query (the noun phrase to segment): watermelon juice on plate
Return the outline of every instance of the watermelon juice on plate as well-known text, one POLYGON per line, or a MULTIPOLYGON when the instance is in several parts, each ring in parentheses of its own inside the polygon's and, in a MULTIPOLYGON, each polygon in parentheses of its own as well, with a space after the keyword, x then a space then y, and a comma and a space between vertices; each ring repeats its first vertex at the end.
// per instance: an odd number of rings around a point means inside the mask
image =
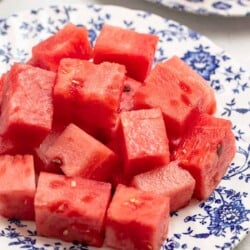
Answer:
MULTIPOLYGON (((237 144, 237 153, 221 183, 206 201, 200 202, 193 200, 190 205, 185 208, 173 213, 170 219, 168 237, 163 244, 162 249, 207 249, 208 244, 212 248, 222 249, 226 247, 234 247, 245 235, 249 228, 249 195, 247 190, 249 175, 249 168, 247 163, 249 159, 249 105, 247 101, 249 94, 248 82, 250 77, 220 49, 210 41, 185 27, 171 20, 166 20, 151 14, 140 11, 133 11, 113 6, 83 5, 79 6, 52 6, 48 8, 22 13, 1 21, 1 43, 0 57, 1 73, 6 72, 15 61, 26 61, 31 57, 30 48, 42 40, 53 34, 70 21, 78 26, 85 26, 88 30, 90 42, 94 43, 104 23, 155 35, 159 37, 159 41, 154 61, 156 63, 163 61, 175 55, 181 58, 209 82, 215 91, 217 106, 216 115, 230 120, 233 125, 233 131, 237 144), (19 43, 20 40, 25 40, 25 43, 19 43)), ((39 237, 36 233, 34 224, 30 222, 1 218, 0 225, 0 244, 5 249, 17 249, 24 248, 31 249, 35 247, 43 249, 87 249, 87 246, 76 243, 67 243, 56 239, 39 237)), ((157 212, 156 203, 152 208, 157 212)), ((74 180, 70 186, 75 187, 74 180)), ((131 203, 136 204, 134 198, 131 203)))

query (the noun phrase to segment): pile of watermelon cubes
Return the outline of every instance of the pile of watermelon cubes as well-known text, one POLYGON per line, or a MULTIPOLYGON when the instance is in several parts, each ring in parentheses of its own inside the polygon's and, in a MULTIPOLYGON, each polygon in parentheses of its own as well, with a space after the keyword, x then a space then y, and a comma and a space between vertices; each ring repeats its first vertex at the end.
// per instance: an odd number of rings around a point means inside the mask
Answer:
POLYGON ((170 213, 186 206, 192 198, 206 200, 221 180, 235 154, 235 143, 230 121, 213 116, 216 109, 216 102, 213 90, 206 81, 180 59, 175 56, 151 68, 158 42, 157 36, 120 28, 105 24, 92 47, 88 39, 88 30, 69 23, 55 34, 33 47, 31 59, 26 63, 15 63, 0 79, 0 102, 1 106, 0 127, 0 214, 4 217, 35 221, 38 235, 57 238, 66 241, 74 241, 98 247, 105 245, 112 248, 126 250, 159 249, 167 235, 170 213))

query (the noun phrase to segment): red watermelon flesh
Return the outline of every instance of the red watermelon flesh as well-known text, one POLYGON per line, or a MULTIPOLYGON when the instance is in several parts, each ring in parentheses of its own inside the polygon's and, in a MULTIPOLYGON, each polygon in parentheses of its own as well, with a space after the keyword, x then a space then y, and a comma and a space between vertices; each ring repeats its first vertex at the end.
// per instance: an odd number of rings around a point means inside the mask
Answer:
POLYGON ((117 188, 107 212, 106 229, 106 241, 107 246, 117 249, 126 250, 140 250, 145 249, 156 250, 160 249, 163 239, 165 239, 168 230, 169 216, 169 198, 162 195, 146 192, 119 184, 117 188))
POLYGON ((51 132, 47 135, 40 145, 35 149, 35 154, 34 156, 36 171, 38 173, 42 171, 54 173, 62 173, 62 172, 61 168, 58 165, 54 164, 50 164, 50 163, 46 157, 46 153, 47 151, 53 144, 65 128, 64 126, 57 125, 53 125, 51 132))
POLYGON ((145 80, 145 86, 138 89, 134 96, 134 104, 136 109, 158 107, 162 109, 169 138, 178 138, 184 131, 192 112, 196 109, 203 112, 212 113, 215 108, 215 97, 212 89, 205 80, 201 77, 187 65, 177 57, 174 57, 163 63, 158 63, 145 80))
POLYGON ((12 66, 9 73, 7 81, 5 81, 3 101, 2 102, 2 111, 0 119, 0 134, 13 139, 20 144, 27 145, 31 147, 38 145, 49 132, 51 130, 53 113, 52 94, 52 89, 54 85, 55 73, 31 66, 17 63, 12 66))
POLYGON ((147 172, 134 176, 130 185, 143 191, 150 192, 154 192, 159 194, 163 194, 170 198, 170 211, 172 212, 177 210, 187 205, 190 201, 193 194, 194 189, 195 185, 195 181, 191 174, 186 170, 178 166, 178 162, 170 162, 169 164, 147 172))
POLYGON ((177 149, 174 153, 174 158, 179 161, 181 167, 189 171, 196 181, 194 196, 199 199, 206 200, 220 182, 235 154, 235 139, 231 129, 231 121, 220 118, 217 118, 204 113, 198 116, 196 122, 187 132, 183 137, 177 149))
POLYGON ((32 155, 17 155, 13 156, 7 155, 0 155, 0 181, 1 185, 0 190, 0 214, 8 218, 13 218, 27 220, 34 220, 34 208, 35 184, 35 178, 33 158, 32 155))
POLYGON ((7 78, 8 73, 4 73, 0 78, 0 111, 1 109, 2 101, 4 88, 3 87, 5 82, 7 78))
POLYGON ((85 28, 76 26, 70 23, 60 30, 55 34, 44 40, 32 48, 32 57, 28 63, 32 65, 40 67, 44 69, 49 70, 56 72, 61 59, 64 58, 69 58, 90 59, 92 56, 92 48, 90 43, 88 39, 88 32, 85 28))
POLYGON ((113 172, 111 180, 111 183, 114 190, 115 190, 118 185, 121 184, 128 186, 131 180, 131 177, 130 176, 126 176, 123 172, 122 169, 121 171, 113 172))
POLYGON ((50 164, 55 165, 61 168, 63 172, 66 176, 81 176, 87 178, 104 181, 110 180, 113 170, 116 166, 116 154, 107 147, 78 127, 73 124, 69 124, 66 128, 56 139, 52 145, 47 150, 44 155, 50 164))
POLYGON ((198 107, 199 111, 204 112, 209 114, 213 114, 216 110, 216 104, 215 95, 213 90, 210 86, 208 82, 195 71, 188 65, 186 63, 176 56, 175 56, 170 59, 164 62, 165 66, 171 72, 176 76, 179 81, 179 87, 184 91, 182 96, 183 102, 192 100, 193 104, 198 107), (197 98, 197 100, 194 99, 197 98))
POLYGON ((99 182, 78 177, 71 178, 55 174, 42 172, 39 177, 37 190, 35 198, 35 210, 37 233, 40 235, 48 237, 54 237, 62 240, 71 242, 76 241, 94 246, 101 247, 104 240, 104 224, 107 208, 109 204, 111 193, 111 186, 109 183, 99 182))
POLYGON ((55 111, 58 118, 63 122, 69 123, 72 122, 97 138, 106 141, 110 138, 117 123, 118 113, 121 96, 123 90, 125 74, 125 67, 119 64, 106 62, 96 65, 88 61, 73 59, 63 59, 60 63, 57 80, 54 90, 55 111))
POLYGON ((139 33, 132 30, 125 29, 105 24, 102 29, 96 41, 94 48, 94 63, 100 63, 106 61, 114 62, 125 65, 127 70, 127 75, 130 77, 143 82, 151 68, 153 61, 156 48, 157 47, 158 37, 154 35, 148 34, 139 33))
POLYGON ((129 77, 126 77, 124 83, 124 88, 122 93, 120 107, 120 111, 128 111, 133 110, 134 106, 134 95, 137 90, 144 84, 140 82, 133 79, 129 77))
POLYGON ((126 112, 122 112, 120 116, 120 123, 119 127, 122 145, 123 158, 124 164, 124 173, 129 176, 129 175, 133 175, 150 170, 156 167, 160 166, 169 162, 169 153, 168 140, 164 123, 163 117, 160 109, 148 109, 146 110, 139 110, 126 112))

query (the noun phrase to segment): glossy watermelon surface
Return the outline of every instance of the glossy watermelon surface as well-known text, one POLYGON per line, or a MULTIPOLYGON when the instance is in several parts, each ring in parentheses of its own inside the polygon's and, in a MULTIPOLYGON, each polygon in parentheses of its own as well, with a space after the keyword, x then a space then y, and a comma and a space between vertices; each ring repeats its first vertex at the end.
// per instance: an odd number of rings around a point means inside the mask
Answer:
POLYGON ((62 29, 55 34, 42 41, 32 48, 32 58, 28 61, 31 65, 39 67, 56 72, 61 59, 67 57, 65 58, 69 58, 90 59, 92 56, 92 48, 90 43, 88 39, 88 32, 85 28, 76 26, 70 23, 69 23, 62 29))
POLYGON ((111 190, 111 185, 108 183, 97 182, 92 180, 84 179, 80 177, 69 178, 62 175, 42 172, 38 180, 38 186, 35 198, 35 209, 37 232, 41 235, 49 237, 55 237, 67 241, 75 241, 100 247, 103 243, 104 237, 104 222, 107 208, 110 200, 111 190))
POLYGON ((220 118, 217 118, 204 113, 197 116, 195 123, 183 137, 177 149, 174 153, 174 158, 180 161, 180 166, 188 170, 192 175, 196 181, 194 196, 199 199, 206 200, 218 184, 225 173, 235 154, 235 139, 231 129, 231 121, 220 118))
POLYGON ((42 171, 56 173, 62 173, 62 171, 59 165, 49 163, 51 162, 46 158, 46 153, 48 150, 53 144, 65 128, 65 127, 54 123, 50 132, 44 139, 39 146, 34 149, 34 153, 35 169, 38 174, 42 171))
POLYGON ((72 122, 85 130, 97 138, 106 141, 111 137, 117 122, 121 96, 123 90, 125 74, 125 67, 115 63, 106 62, 96 65, 89 61, 76 59, 63 59, 60 63, 57 79, 54 90, 55 111, 57 118, 66 124, 72 122))
POLYGON ((0 134, 6 138, 10 138, 18 142, 31 147, 39 145, 44 138, 50 131, 52 126, 53 110, 52 92, 54 85, 56 74, 52 72, 28 65, 19 63, 17 63, 12 66, 4 83, 3 89, 2 110, 0 120, 0 134))
POLYGON ((125 186, 120 184, 117 188, 108 210, 107 212, 106 233, 106 244, 115 249, 119 249, 123 250, 128 249, 133 250, 148 249, 159 249, 161 245, 162 239, 166 234, 168 230, 169 210, 169 198, 162 195, 152 193, 144 192, 134 188, 125 186))
MULTIPOLYGON (((232 132, 232 123, 228 120, 215 117, 216 104, 213 90, 205 80, 177 56, 156 62, 152 70, 151 66, 156 52, 161 54, 162 50, 156 50, 158 39, 153 30, 146 34, 105 24, 98 26, 98 38, 91 42, 94 46, 93 51, 89 42, 87 29, 71 24, 66 24, 62 29, 33 47, 31 59, 26 63, 15 63, 0 77, 0 102, 1 106, 0 127, 0 214, 11 219, 30 219, 35 220, 37 235, 59 239, 84 248, 87 245, 125 250, 159 250, 168 233, 169 215, 188 205, 191 199, 206 200, 219 184, 235 154, 235 139, 232 132)), ((55 243, 55 248, 63 246, 55 243)), ((91 38, 95 35, 91 29, 91 38)), ((207 234, 201 234, 201 239, 207 234)), ((188 247, 183 243, 182 248, 188 247)))
POLYGON ((34 199, 36 190, 34 164, 32 155, 17 155, 13 156, 9 155, 0 155, 0 181, 1 185, 0 192, 0 214, 8 218, 13 218, 27 220, 34 220, 34 199))
POLYGON ((142 86, 143 86, 143 83, 135 80, 133 78, 127 77, 126 77, 124 81, 124 87, 121 98, 120 107, 120 111, 129 111, 134 109, 134 96, 137 90, 142 86))
POLYGON ((190 201, 192 197, 195 185, 195 181, 191 174, 187 171, 178 166, 178 161, 172 162, 166 165, 144 173, 134 176, 130 185, 147 192, 153 192, 166 195, 165 196, 170 198, 170 211, 172 212, 176 211, 181 208, 186 206, 190 201))
POLYGON ((75 125, 70 123, 61 133, 47 150, 44 154, 44 156, 49 165, 55 168, 57 167, 61 169, 63 173, 67 176, 79 176, 87 178, 92 179, 103 181, 107 181, 111 179, 111 174, 116 166, 116 156, 114 152, 97 140, 75 125))
POLYGON ((145 85, 136 92, 134 98, 134 105, 136 109, 158 107, 162 110, 164 117, 169 138, 178 138, 184 131, 193 111, 197 109, 203 112, 212 113, 215 111, 215 97, 212 89, 202 77, 201 77, 180 59, 176 57, 174 57, 166 61, 157 64, 145 80, 145 85))

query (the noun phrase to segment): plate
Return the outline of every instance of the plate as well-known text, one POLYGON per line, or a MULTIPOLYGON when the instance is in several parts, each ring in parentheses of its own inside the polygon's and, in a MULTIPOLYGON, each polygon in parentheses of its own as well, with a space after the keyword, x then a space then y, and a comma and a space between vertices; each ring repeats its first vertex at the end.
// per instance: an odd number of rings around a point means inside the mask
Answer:
MULTIPOLYGON (((135 30, 158 35, 160 39, 154 63, 165 60, 176 54, 184 60, 207 80, 215 90, 218 104, 217 115, 231 120, 233 124, 233 130, 237 143, 237 154, 228 171, 218 187, 206 202, 192 201, 189 206, 175 213, 171 216, 169 233, 162 249, 191 249, 195 250, 204 249, 231 249, 240 242, 250 229, 250 195, 249 191, 250 173, 250 105, 249 98, 250 94, 249 75, 226 54, 211 41, 186 27, 171 20, 167 20, 149 13, 112 6, 88 5, 58 5, 40 9, 32 10, 0 20, 0 73, 6 72, 14 61, 25 61, 30 57, 31 47, 36 43, 54 33, 67 22, 71 22, 77 25, 83 25, 88 28, 90 41, 93 43, 103 24, 107 23, 135 30)), ((0 218, 0 241, 1 249, 69 249, 73 250, 80 249, 87 249, 86 246, 70 243, 65 243, 55 239, 50 239, 37 236, 34 223, 30 222, 0 218)))
POLYGON ((146 0, 148 1, 164 5, 165 6, 181 11, 185 11, 197 14, 205 15, 209 15, 234 16, 246 16, 250 15, 250 0, 146 0))

